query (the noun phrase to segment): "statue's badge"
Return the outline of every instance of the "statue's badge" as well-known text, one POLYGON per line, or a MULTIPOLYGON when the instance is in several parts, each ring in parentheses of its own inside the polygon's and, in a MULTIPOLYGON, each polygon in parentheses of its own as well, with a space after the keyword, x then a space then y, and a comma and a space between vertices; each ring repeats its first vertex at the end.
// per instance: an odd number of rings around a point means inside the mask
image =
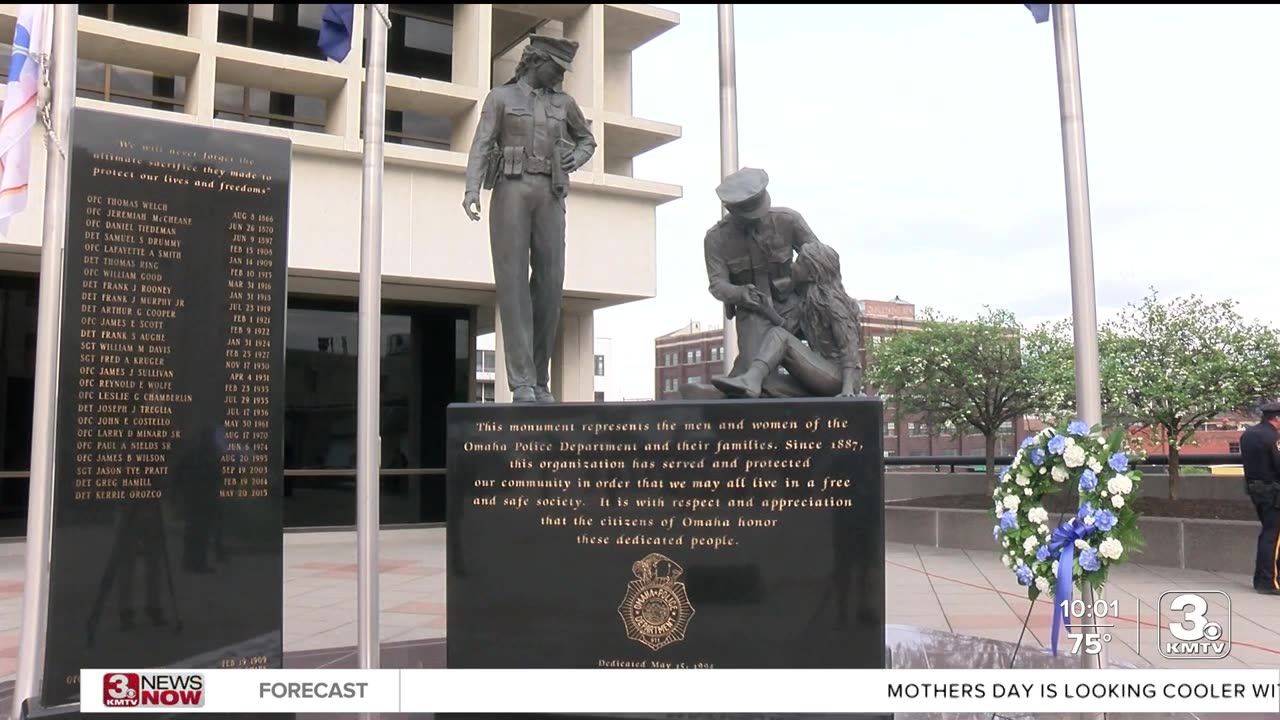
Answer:
POLYGON ((628 637, 656 651, 666 646, 683 640, 690 620, 695 612, 688 598, 684 583, 677 580, 685 572, 679 564, 660 554, 652 553, 631 565, 636 579, 629 582, 626 595, 618 609, 628 637))

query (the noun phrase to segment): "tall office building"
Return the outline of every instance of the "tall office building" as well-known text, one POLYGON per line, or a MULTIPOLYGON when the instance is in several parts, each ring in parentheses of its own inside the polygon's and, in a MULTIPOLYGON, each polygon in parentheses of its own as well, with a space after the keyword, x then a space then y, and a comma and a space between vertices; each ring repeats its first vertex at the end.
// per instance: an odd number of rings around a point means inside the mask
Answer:
MULTIPOLYGON (((555 353, 553 389, 563 400, 595 399, 594 310, 654 295, 656 207, 681 196, 680 186, 632 176, 633 158, 680 137, 680 127, 632 115, 632 52, 680 23, 678 14, 650 6, 602 4, 390 4, 384 197, 381 429, 384 467, 382 521, 390 526, 443 520, 445 406, 476 395, 476 338, 495 331, 495 299, 486 222, 469 222, 461 207, 464 168, 483 99, 490 88, 508 81, 531 33, 573 38, 581 45, 565 86, 581 105, 599 144, 594 159, 574 175, 568 202, 567 260, 563 333, 555 353)), ((353 48, 343 63, 326 60, 316 45, 324 7, 320 4, 81 4, 77 105, 127 115, 292 139, 285 409, 287 526, 352 526, 355 512, 357 298, 360 243, 364 5, 356 5, 353 48)), ((36 133, 28 210, 14 219, 9 236, 0 239, 0 537, 25 534, 44 176, 44 147, 36 133)), ((17 5, 0 6, 0 38, 13 38, 17 5)), ((9 45, 0 46, 0 72, 7 72, 9 45)))

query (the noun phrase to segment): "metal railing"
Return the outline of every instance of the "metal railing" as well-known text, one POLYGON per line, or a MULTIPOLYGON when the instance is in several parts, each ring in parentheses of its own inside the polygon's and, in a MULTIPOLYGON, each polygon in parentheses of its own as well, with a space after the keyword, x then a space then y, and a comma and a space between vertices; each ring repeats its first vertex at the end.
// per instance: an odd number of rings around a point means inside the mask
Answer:
MULTIPOLYGON (((888 456, 884 458, 885 466, 902 467, 928 467, 939 473, 941 467, 948 467, 953 474, 957 467, 975 467, 987 465, 983 456, 888 456)), ((1228 465, 1242 465, 1241 455, 1228 453, 1225 454, 1180 454, 1178 460, 1179 466, 1228 465)), ((1150 455, 1134 464, 1141 466, 1164 467, 1169 465, 1169 455, 1150 455)), ((994 463, 997 468, 1010 464, 1014 457, 1010 455, 995 456, 994 463)))

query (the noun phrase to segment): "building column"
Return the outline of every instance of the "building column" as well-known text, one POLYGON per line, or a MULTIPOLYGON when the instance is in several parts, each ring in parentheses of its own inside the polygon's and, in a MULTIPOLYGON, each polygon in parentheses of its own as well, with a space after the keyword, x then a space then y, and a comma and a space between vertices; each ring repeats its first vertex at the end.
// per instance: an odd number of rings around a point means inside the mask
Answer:
POLYGON ((494 347, 495 361, 494 399, 496 403, 511 403, 513 398, 512 392, 509 386, 506 367, 502 325, 499 311, 494 307, 495 343, 494 347))
MULTIPOLYGON (((492 82, 492 4, 454 4, 453 34, 452 83, 478 89, 483 100, 490 89, 492 82)), ((468 153, 483 106, 482 100, 453 120, 450 142, 452 151, 468 153)))
POLYGON ((215 108, 216 80, 215 69, 217 46, 217 31, 219 15, 219 4, 190 4, 188 12, 188 35, 198 40, 202 47, 194 70, 188 79, 185 103, 187 113, 195 117, 199 125, 212 126, 215 108))
POLYGON ((595 397, 594 380, 594 316, 592 312, 579 313, 563 312, 552 360, 551 373, 551 390, 558 400, 564 402, 593 402, 595 397))

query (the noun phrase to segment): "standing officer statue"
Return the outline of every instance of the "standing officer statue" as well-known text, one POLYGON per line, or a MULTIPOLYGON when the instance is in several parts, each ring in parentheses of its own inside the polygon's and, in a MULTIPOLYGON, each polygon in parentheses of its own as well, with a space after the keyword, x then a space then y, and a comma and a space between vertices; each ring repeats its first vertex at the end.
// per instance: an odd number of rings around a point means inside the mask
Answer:
POLYGON ((490 243, 508 378, 514 402, 555 402, 549 387, 549 365, 560 317, 565 263, 565 199, 569 186, 569 174, 590 160, 597 144, 576 101, 559 89, 579 46, 574 40, 533 35, 520 60, 513 78, 505 85, 492 89, 486 97, 468 161, 463 207, 472 221, 480 221, 480 188, 491 189, 490 243))

